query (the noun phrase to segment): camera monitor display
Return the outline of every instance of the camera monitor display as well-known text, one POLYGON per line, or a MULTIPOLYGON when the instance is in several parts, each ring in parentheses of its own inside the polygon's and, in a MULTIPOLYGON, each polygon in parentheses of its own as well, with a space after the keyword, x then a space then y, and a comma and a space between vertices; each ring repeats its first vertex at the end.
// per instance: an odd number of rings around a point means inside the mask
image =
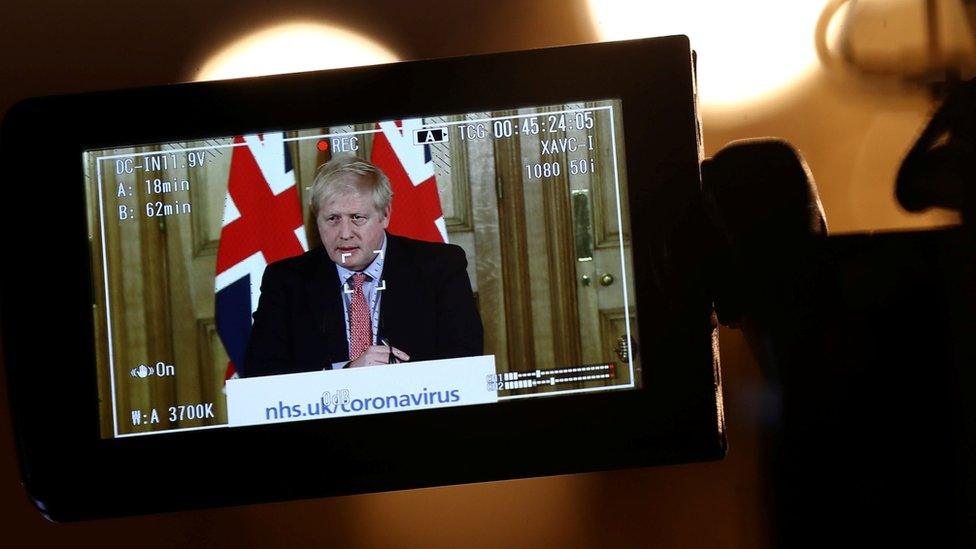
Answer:
POLYGON ((27 491, 45 515, 61 520, 314 497, 713 459, 724 456, 725 443, 706 218, 700 194, 701 132, 697 115, 693 52, 685 36, 642 40, 25 100, 8 111, 0 128, 0 160, 7 170, 9 204, 37 206, 40 188, 51 198, 48 218, 29 227, 17 216, 2 217, 8 253, 19 267, 0 271, 4 362, 18 454, 27 491))
POLYGON ((510 109, 361 122, 346 125, 87 150, 83 156, 96 295, 94 305, 101 436, 117 437, 306 420, 339 420, 343 417, 470 405, 503 405, 510 400, 638 389, 642 382, 632 261, 621 101, 611 98, 546 105, 513 105, 510 109))

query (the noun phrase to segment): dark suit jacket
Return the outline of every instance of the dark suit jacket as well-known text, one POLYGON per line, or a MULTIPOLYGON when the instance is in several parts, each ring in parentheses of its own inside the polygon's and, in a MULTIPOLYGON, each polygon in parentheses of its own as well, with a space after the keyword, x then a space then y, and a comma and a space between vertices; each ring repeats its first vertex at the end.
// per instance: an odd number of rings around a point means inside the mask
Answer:
MULTIPOLYGON (((467 262, 463 250, 459 246, 425 242, 387 234, 387 246, 382 277, 387 285, 381 296, 378 338, 387 338, 392 345, 404 351, 415 361, 483 355, 483 330, 466 270, 467 262)), ((348 342, 341 295, 342 290, 335 265, 323 248, 319 247, 302 255, 276 262, 267 267, 263 276, 259 305, 255 314, 244 365, 239 370, 242 377, 249 377, 329 369, 332 363, 348 360, 348 342)))

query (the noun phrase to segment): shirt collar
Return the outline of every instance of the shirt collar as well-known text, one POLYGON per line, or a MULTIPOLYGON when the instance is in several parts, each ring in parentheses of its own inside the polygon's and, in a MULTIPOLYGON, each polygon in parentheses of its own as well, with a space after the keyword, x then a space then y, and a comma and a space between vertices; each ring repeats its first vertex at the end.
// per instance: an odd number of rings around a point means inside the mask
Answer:
MULTIPOLYGON (((382 252, 375 257, 374 259, 362 272, 368 276, 371 281, 380 280, 381 278, 387 247, 387 237, 384 231, 383 242, 381 248, 382 252)), ((339 277, 340 283, 344 284, 357 272, 346 268, 336 262, 336 266, 339 277)))

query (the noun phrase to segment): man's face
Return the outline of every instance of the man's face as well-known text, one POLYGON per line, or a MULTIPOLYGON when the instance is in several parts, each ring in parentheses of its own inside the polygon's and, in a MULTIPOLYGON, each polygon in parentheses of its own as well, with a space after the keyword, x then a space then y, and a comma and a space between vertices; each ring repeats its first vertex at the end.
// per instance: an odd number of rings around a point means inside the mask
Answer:
POLYGON ((376 258, 375 250, 381 249, 385 229, 389 223, 390 209, 389 205, 384 211, 377 211, 370 193, 349 191, 337 194, 329 201, 321 204, 316 219, 319 235, 332 261, 354 271, 362 271, 376 258))

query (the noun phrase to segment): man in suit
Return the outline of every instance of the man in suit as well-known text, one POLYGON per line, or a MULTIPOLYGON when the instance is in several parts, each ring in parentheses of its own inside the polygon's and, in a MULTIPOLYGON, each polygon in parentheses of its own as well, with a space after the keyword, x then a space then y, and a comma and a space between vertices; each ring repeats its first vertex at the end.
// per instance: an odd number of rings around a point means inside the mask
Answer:
POLYGON ((311 208, 323 246, 295 257, 272 263, 265 270, 244 366, 239 371, 243 377, 379 365, 391 363, 483 355, 483 330, 466 270, 467 262, 462 248, 452 245, 419 241, 386 233, 392 209, 392 193, 388 179, 378 168, 353 156, 337 156, 319 168, 311 192, 311 208))

